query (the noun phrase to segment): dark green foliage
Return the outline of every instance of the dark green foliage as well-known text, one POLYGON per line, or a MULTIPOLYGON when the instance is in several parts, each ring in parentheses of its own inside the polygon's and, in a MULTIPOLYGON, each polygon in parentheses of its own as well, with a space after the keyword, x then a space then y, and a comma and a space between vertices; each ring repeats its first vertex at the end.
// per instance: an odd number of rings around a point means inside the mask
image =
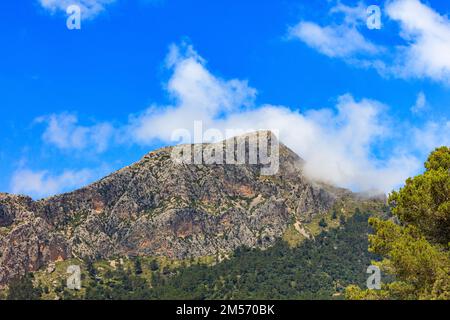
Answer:
POLYGON ((266 250, 243 248, 236 250, 233 257, 213 266, 200 265, 196 264, 174 270, 166 268, 162 272, 153 261, 150 266, 153 271, 151 285, 138 274, 119 268, 104 275, 103 280, 87 287, 86 299, 329 299, 337 292, 341 292, 350 283, 364 284, 367 277, 366 268, 375 257, 367 252, 368 214, 358 214, 348 219, 343 227, 324 232, 312 240, 307 240, 298 247, 293 249, 281 240, 272 247, 266 250))
POLYGON ((337 219, 337 213, 335 209, 332 214, 332 219, 335 220, 337 219))
POLYGON ((135 274, 138 275, 142 274, 142 268, 141 261, 140 257, 137 257, 134 262, 134 264, 135 274))
POLYGON ((91 259, 87 259, 86 261, 85 259, 86 270, 87 270, 90 277, 90 278, 95 279, 96 275, 96 271, 94 265, 93 266, 93 261, 91 259))
POLYGON ((41 290, 37 288, 34 288, 32 281, 32 274, 28 274, 18 278, 13 279, 10 284, 8 293, 7 298, 9 300, 38 300, 41 295, 41 290))
POLYGON ((377 265, 396 281, 382 285, 381 290, 366 290, 354 285, 347 288, 346 296, 351 299, 366 299, 433 300, 437 299, 450 300, 450 185, 450 147, 439 147, 432 152, 425 164, 425 172, 407 180, 401 189, 390 194, 389 199, 395 219, 384 220, 377 218, 371 218, 370 222, 376 234, 369 236, 370 245, 369 250, 383 257, 382 261, 377 265))
POLYGON ((319 222, 319 226, 323 228, 327 227, 328 225, 324 218, 322 218, 319 222))
POLYGON ((159 270, 159 265, 157 261, 156 260, 152 260, 150 263, 150 269, 151 271, 155 271, 159 270))
POLYGON ((130 300, 150 299, 151 290, 149 285, 143 277, 132 274, 130 271, 126 270, 120 265, 115 271, 111 271, 107 274, 105 274, 104 279, 95 282, 87 287, 85 298, 89 300, 130 300))
POLYGON ((450 170, 450 148, 445 146, 441 146, 443 147, 436 148, 430 155, 424 165, 427 171, 436 170, 441 170, 439 169, 446 170, 446 171, 450 170))

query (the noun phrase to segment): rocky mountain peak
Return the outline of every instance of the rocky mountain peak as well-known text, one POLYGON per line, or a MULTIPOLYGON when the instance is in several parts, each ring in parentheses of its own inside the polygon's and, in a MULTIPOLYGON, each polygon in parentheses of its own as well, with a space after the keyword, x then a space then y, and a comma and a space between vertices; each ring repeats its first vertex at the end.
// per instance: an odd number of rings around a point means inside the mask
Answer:
POLYGON ((141 160, 81 189, 71 192, 36 201, 24 196, 0 194, 0 284, 5 284, 14 276, 38 269, 50 262, 71 257, 88 258, 104 258, 121 255, 160 255, 172 258, 198 257, 230 252, 242 245, 265 247, 270 246, 294 222, 308 223, 314 216, 328 211, 337 199, 351 192, 310 181, 302 173, 303 160, 285 145, 279 142, 271 132, 264 131, 243 135, 216 143, 196 145, 184 145, 181 154, 185 161, 174 161, 174 153, 180 155, 180 147, 167 147, 148 153, 141 160), (195 162, 196 151, 207 159, 223 157, 223 162, 195 162), (267 159, 277 162, 277 170, 270 174, 264 174, 263 169, 271 166, 267 159), (245 162, 238 162, 239 148, 245 151, 245 162), (228 162, 226 155, 234 157, 235 163, 228 162), (277 158, 270 158, 276 153, 277 158), (257 146, 251 144, 257 141, 257 146))

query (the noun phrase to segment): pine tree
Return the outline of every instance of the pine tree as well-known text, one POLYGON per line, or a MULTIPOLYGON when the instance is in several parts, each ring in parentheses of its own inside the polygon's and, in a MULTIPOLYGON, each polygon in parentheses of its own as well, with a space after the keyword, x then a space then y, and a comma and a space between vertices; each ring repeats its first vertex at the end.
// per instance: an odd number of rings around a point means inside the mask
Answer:
POLYGON ((333 210, 332 217, 333 220, 337 219, 337 214, 336 210, 333 210))
POLYGON ((157 261, 158 260, 152 260, 150 263, 150 270, 153 271, 158 271, 159 269, 159 265, 157 261))
POLYGON ((398 219, 398 224, 391 220, 385 221, 373 217, 370 222, 375 231, 374 235, 369 236, 370 246, 370 251, 383 256, 383 260, 378 264, 383 271, 394 276, 395 281, 382 285, 382 290, 362 290, 355 286, 347 287, 346 296, 351 299, 450 299, 450 170, 450 147, 441 147, 432 152, 425 164, 426 169, 424 173, 413 178, 407 179, 404 187, 398 191, 394 191, 389 198, 392 208, 392 213, 398 219))
POLYGON ((85 260, 86 268, 91 279, 96 279, 96 277, 97 273, 92 259, 87 259, 85 260))
POLYGON ((140 257, 137 257, 134 262, 134 264, 135 274, 138 275, 142 274, 143 270, 142 272, 142 267, 140 257))

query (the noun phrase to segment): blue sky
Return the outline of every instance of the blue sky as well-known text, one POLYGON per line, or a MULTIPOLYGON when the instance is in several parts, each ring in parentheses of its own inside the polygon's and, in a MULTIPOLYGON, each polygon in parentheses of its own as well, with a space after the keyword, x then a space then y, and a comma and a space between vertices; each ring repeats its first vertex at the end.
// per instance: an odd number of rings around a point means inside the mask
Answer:
POLYGON ((157 147, 173 144, 170 133, 179 128, 192 129, 194 120, 202 120, 206 128, 278 129, 282 140, 308 161, 307 173, 312 177, 357 190, 380 190, 386 192, 401 185, 404 178, 419 173, 427 153, 437 146, 450 144, 450 23, 450 2, 444 1, 395 0, 366 2, 360 1, 285 1, 121 0, 29 0, 25 1, 1 1, 0 6, 0 103, 2 115, 0 119, 0 192, 25 193, 37 198, 74 189, 133 162, 157 147), (82 7, 81 30, 68 30, 65 8, 74 2, 82 7), (374 4, 381 8, 381 29, 369 29, 366 24, 366 8, 374 4))

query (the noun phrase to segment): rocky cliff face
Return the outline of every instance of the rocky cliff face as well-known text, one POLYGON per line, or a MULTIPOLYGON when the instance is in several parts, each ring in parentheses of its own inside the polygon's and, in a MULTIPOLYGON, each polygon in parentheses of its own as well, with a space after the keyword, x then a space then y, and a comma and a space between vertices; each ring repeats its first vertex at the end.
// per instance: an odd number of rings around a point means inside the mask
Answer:
POLYGON ((288 148, 280 143, 279 152, 279 169, 276 175, 266 176, 261 174, 262 165, 256 164, 229 165, 225 164, 182 164, 174 162, 171 156, 172 148, 165 148, 149 153, 138 162, 122 169, 84 188, 65 194, 38 201, 22 196, 0 194, 0 284, 5 284, 14 276, 38 269, 50 262, 71 257, 105 258, 120 255, 162 255, 172 258, 181 258, 210 255, 229 252, 242 245, 268 247, 293 223, 308 223, 313 216, 328 211, 336 200, 350 192, 308 180, 302 173, 302 160, 288 148))

